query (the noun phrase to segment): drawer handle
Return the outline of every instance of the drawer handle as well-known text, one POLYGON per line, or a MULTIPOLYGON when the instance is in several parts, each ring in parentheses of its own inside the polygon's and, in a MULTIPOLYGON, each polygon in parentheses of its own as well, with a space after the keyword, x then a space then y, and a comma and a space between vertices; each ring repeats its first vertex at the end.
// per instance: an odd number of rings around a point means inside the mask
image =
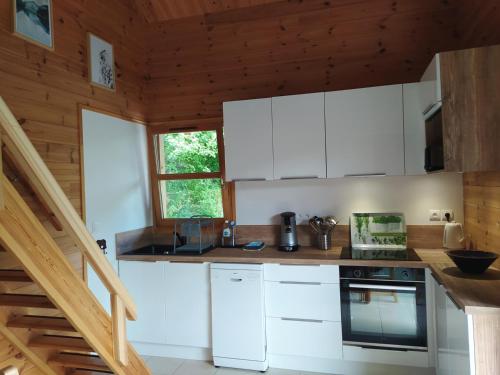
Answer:
POLYGON ((241 282, 244 280, 241 278, 231 278, 230 281, 235 282, 241 282))
POLYGON ((321 282, 305 282, 287 281, 281 281, 278 283, 283 284, 300 285, 321 285, 321 282))
POLYGON ((325 321, 321 320, 309 319, 289 318, 280 318, 281 320, 286 321, 306 322, 315 323, 322 323, 325 321))

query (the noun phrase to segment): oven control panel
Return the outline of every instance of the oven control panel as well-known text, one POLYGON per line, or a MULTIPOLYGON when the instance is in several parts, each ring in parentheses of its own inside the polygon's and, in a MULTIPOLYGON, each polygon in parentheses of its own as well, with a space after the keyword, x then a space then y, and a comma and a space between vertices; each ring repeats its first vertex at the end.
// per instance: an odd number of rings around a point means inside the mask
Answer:
POLYGON ((374 267, 352 266, 340 266, 340 277, 346 279, 360 279, 381 280, 404 281, 425 281, 425 270, 422 268, 387 267, 374 267))

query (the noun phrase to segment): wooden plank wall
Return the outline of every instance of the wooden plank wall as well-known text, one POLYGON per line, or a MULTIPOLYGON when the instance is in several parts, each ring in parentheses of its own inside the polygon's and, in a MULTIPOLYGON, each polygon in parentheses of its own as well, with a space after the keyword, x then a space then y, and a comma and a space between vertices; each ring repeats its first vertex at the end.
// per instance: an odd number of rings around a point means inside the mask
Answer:
MULTIPOLYGON (((137 31, 142 20, 136 17, 135 5, 129 0, 53 0, 54 16, 55 48, 53 52, 29 43, 11 34, 11 0, 0 0, 0 93, 16 116, 77 210, 82 213, 80 143, 78 105, 84 105, 140 120, 144 119, 143 81, 144 63, 141 35, 137 31), (87 30, 94 33, 114 44, 117 73, 117 92, 113 93, 89 85, 87 65, 87 30)), ((12 364, 20 367, 23 375, 39 373, 8 343, 0 337, 0 367, 12 364)), ((82 265, 81 256, 66 236, 52 228, 51 232, 74 266, 81 271, 82 265)), ((35 208, 41 219, 47 221, 41 210, 35 208)), ((9 266, 4 254, 1 266, 9 266)), ((35 206, 34 197, 28 196, 28 202, 35 206)), ((51 228, 50 224, 46 222, 46 227, 51 228)))
POLYGON ((461 41, 457 31, 457 1, 421 0, 381 0, 359 1, 352 0, 334 1, 311 0, 307 1, 282 1, 244 9, 236 9, 204 16, 151 24, 146 28, 148 55, 148 120, 159 121, 220 117, 223 101, 332 90, 417 81, 436 51, 458 49, 461 41))
MULTIPOLYGON (((464 186, 464 205, 465 227, 467 238, 471 243, 471 246, 476 249, 494 251, 500 255, 500 172, 484 172, 482 173, 466 173, 463 180, 464 186)), ((500 266, 500 260, 497 260, 496 265, 500 266)))

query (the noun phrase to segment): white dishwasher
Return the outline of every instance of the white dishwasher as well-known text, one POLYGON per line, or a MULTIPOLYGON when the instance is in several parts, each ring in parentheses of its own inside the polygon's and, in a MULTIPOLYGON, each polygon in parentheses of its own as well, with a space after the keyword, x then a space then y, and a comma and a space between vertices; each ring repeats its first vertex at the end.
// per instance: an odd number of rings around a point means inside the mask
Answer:
POLYGON ((211 263, 212 318, 212 337, 214 366, 239 368, 263 371, 267 370, 265 323, 264 294, 263 265, 247 264, 211 263))

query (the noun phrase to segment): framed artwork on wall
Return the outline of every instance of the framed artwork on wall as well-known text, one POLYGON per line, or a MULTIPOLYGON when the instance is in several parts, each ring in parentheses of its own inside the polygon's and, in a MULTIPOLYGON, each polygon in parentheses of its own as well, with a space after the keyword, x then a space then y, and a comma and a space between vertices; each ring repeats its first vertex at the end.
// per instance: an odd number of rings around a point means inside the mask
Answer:
POLYGON ((89 79, 91 84, 103 88, 113 91, 116 89, 116 80, 113 45, 91 33, 88 33, 89 79))
POLYGON ((13 18, 13 33, 17 36, 30 42, 50 50, 54 49, 53 21, 52 10, 52 0, 12 0, 13 18))

